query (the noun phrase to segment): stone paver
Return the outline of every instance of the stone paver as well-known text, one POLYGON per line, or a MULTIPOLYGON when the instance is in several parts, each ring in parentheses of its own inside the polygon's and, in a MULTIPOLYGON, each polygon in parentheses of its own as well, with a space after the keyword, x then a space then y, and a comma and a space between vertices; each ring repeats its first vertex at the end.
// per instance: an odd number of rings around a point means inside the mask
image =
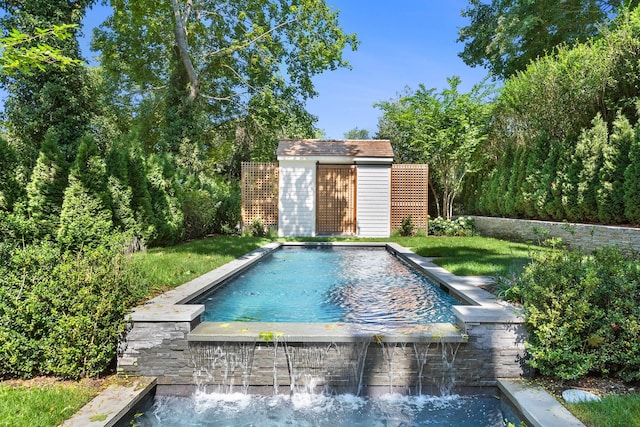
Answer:
POLYGON ((156 386, 156 379, 147 377, 139 377, 131 380, 127 385, 112 385, 78 411, 74 416, 63 423, 61 427, 110 427, 114 425, 149 392, 152 388, 156 386))
POLYGON ((527 426, 532 427, 585 427, 583 423, 574 416, 551 395, 542 388, 537 386, 529 386, 524 384, 521 380, 513 379, 499 379, 498 386, 503 393, 508 397, 513 404, 527 419, 527 426))

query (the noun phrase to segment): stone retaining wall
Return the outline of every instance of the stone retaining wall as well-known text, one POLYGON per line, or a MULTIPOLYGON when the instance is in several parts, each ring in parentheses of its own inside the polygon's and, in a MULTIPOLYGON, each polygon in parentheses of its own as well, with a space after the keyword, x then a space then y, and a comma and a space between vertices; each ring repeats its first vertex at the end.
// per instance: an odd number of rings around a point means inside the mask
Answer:
POLYGON ((479 233, 485 236, 535 243, 546 238, 540 234, 536 234, 536 230, 548 230, 548 237, 560 238, 571 248, 580 248, 586 251, 590 251, 601 246, 614 245, 631 248, 640 252, 640 228, 569 223, 492 217, 472 216, 475 221, 476 227, 479 233))
POLYGON ((286 336, 269 343, 254 338, 243 342, 187 341, 187 335, 196 323, 182 322, 136 322, 127 337, 127 345, 118 361, 119 374, 157 377, 159 385, 217 384, 225 387, 240 386, 244 383, 253 386, 290 386, 293 381, 298 386, 308 386, 312 378, 315 386, 327 385, 338 389, 360 383, 364 386, 422 387, 423 391, 451 387, 495 386, 497 378, 517 378, 523 374, 519 361, 524 354, 524 326, 521 322, 511 323, 489 323, 473 322, 458 324, 465 332, 466 342, 394 342, 392 337, 385 337, 382 343, 375 334, 365 341, 360 337, 351 342, 288 342, 286 336))

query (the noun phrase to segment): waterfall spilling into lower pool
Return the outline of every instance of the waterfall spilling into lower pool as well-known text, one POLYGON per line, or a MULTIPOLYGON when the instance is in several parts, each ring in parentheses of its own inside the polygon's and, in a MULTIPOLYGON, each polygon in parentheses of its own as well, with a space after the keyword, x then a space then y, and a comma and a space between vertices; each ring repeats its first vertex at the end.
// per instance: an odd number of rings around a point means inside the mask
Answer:
POLYGON ((349 342, 300 342, 287 340, 283 337, 274 337, 270 342, 254 341, 221 342, 215 341, 192 341, 189 346, 194 370, 194 383, 203 389, 230 393, 239 391, 247 393, 250 387, 260 387, 269 394, 324 393, 348 393, 357 395, 376 393, 396 393, 420 395, 426 392, 432 394, 449 395, 455 387, 455 366, 459 343, 433 342, 387 342, 379 338, 349 342))
POLYGON ((219 343, 197 342, 190 345, 193 363, 195 367, 194 374, 195 383, 199 385, 211 384, 216 387, 216 391, 223 392, 235 392, 239 386, 245 394, 249 387, 255 349, 255 341, 248 341, 244 342, 227 342, 219 343))
POLYGON ((496 427, 519 421, 493 393, 461 396, 450 393, 456 378, 451 367, 455 365, 459 343, 416 342, 412 343, 385 342, 381 339, 353 342, 289 342, 280 336, 269 341, 218 342, 214 341, 190 342, 189 348, 194 366, 194 377, 198 387, 190 397, 158 395, 143 408, 136 409, 134 418, 124 419, 117 427, 136 425, 143 427, 190 426, 275 426, 289 425, 304 426, 453 425, 461 427, 496 427), (272 392, 255 394, 249 385, 264 385, 272 392), (443 395, 435 396, 422 393, 426 387, 442 390, 443 395), (402 386, 409 378, 413 387, 402 386), (377 393, 372 392, 376 385, 381 386, 377 393))
POLYGON ((331 385, 343 392, 348 392, 358 395, 362 387, 363 374, 369 342, 347 343, 330 343, 326 344, 306 343, 285 343, 284 345, 290 379, 290 388, 293 393, 298 392, 316 393, 325 390, 331 385))

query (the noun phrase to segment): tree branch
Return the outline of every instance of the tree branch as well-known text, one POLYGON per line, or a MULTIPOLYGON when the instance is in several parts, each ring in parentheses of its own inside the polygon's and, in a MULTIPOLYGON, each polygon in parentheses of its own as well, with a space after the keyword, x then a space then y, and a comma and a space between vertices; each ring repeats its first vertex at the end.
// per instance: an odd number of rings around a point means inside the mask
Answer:
POLYGON ((292 19, 282 22, 274 27, 250 40, 248 40, 241 44, 234 46, 227 47, 216 50, 218 51, 211 52, 206 55, 207 57, 216 55, 226 51, 232 52, 246 48, 250 46, 280 28, 290 24, 297 21, 299 18, 292 18, 292 19))

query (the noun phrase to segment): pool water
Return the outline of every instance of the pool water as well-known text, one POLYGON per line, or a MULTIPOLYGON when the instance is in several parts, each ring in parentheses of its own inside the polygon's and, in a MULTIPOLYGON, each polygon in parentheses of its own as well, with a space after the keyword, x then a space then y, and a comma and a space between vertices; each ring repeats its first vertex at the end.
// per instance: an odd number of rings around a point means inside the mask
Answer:
POLYGON ((391 255, 383 248, 305 248, 295 247, 276 250, 239 275, 191 302, 206 305, 201 321, 219 322, 236 321, 265 322, 338 322, 392 326, 404 324, 455 323, 455 318, 451 306, 459 303, 425 277, 391 255))
POLYGON ((387 394, 375 397, 359 397, 348 394, 333 395, 301 394, 269 396, 251 395, 239 393, 227 394, 196 392, 195 396, 187 397, 156 396, 135 420, 136 425, 143 427, 216 426, 347 426, 351 427, 396 426, 503 427, 506 421, 515 422, 519 421, 497 397, 488 395, 460 396, 456 395, 440 397, 428 396, 406 396, 398 394, 387 394))

